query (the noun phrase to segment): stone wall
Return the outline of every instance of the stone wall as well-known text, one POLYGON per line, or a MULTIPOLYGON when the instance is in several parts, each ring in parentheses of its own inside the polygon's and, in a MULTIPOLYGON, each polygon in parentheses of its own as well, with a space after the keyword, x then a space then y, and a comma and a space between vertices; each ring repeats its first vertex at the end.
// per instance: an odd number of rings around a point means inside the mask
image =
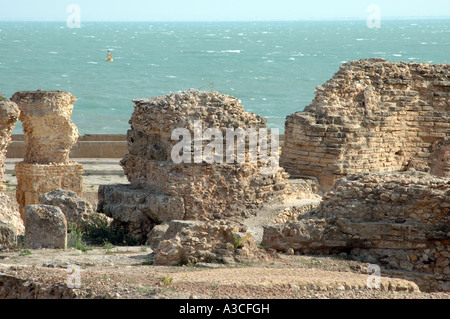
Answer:
POLYGON ((320 207, 316 210, 300 216, 296 221, 265 228, 263 245, 282 251, 293 250, 304 253, 315 253, 345 252, 362 261, 380 265, 385 269, 401 271, 421 280, 419 284, 423 290, 450 290, 450 179, 438 177, 412 169, 407 172, 358 174, 339 179, 324 197, 320 207))
POLYGON ((5 164, 4 163, 6 156, 7 148, 11 141, 11 135, 15 125, 19 117, 19 110, 17 106, 14 102, 4 101, 0 101, 0 192, 5 190, 3 183, 3 177, 5 164))
POLYGON ((18 104, 20 111, 20 119, 23 125, 26 147, 24 161, 16 164, 16 173, 18 184, 16 190, 17 200, 20 206, 21 217, 26 221, 26 205, 39 204, 39 196, 58 188, 71 190, 82 196, 82 165, 69 161, 70 150, 76 142, 79 135, 76 127, 70 119, 73 108, 73 104, 76 100, 70 93, 61 91, 51 92, 38 90, 33 92, 16 92, 11 99, 18 104))
POLYGON ((287 117, 285 134, 285 142, 281 156, 281 165, 293 176, 315 176, 319 178, 324 191, 328 190, 338 178, 354 173, 365 172, 391 172, 405 170, 411 161, 419 163, 417 166, 427 171, 436 166, 432 173, 439 171, 439 176, 449 176, 448 147, 440 155, 434 153, 433 145, 440 143, 447 145, 450 134, 450 81, 448 64, 435 65, 424 63, 392 63, 382 59, 371 59, 351 62, 343 65, 333 78, 321 86, 317 87, 315 100, 302 112, 296 113, 287 117), (436 164, 436 157, 440 158, 440 163, 436 164))

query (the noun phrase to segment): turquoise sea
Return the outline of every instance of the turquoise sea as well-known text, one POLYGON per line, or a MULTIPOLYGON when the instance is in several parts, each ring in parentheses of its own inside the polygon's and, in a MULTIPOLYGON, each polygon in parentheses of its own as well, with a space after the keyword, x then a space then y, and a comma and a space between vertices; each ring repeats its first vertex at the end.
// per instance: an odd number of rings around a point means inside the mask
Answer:
MULTIPOLYGON (((152 97, 189 89, 214 90, 240 98, 247 111, 255 112, 267 118, 270 127, 284 131, 285 117, 308 106, 313 99, 315 87, 324 83, 347 61, 380 56, 391 61, 450 63, 450 20, 383 20, 380 29, 369 29, 364 21, 243 22, 179 23, 82 23, 81 28, 68 28, 65 22, 0 22, 0 93, 9 98, 16 91, 40 89, 70 91, 77 99, 72 118, 81 134, 125 134, 129 127, 128 121, 133 111, 132 99, 152 97), (105 62, 108 49, 113 54, 114 62, 105 62)), ((14 133, 21 133, 20 122, 14 133)))

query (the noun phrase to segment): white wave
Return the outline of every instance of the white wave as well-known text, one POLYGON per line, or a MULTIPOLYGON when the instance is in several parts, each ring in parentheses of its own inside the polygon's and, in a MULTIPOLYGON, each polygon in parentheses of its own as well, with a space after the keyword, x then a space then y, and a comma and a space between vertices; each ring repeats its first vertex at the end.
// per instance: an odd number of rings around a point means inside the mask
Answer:
POLYGON ((60 75, 63 77, 69 77, 69 75, 65 74, 60 75))
POLYGON ((98 64, 98 62, 87 62, 90 64, 98 64))
POLYGON ((223 53, 241 53, 241 50, 222 50, 224 51, 220 51, 223 53))
POLYGON ((289 58, 289 60, 293 61, 297 60, 293 57, 289 58))
POLYGON ((403 55, 401 54, 393 54, 393 56, 400 57, 403 55))
POLYGON ((57 51, 51 51, 47 53, 51 54, 55 54, 53 55, 59 54, 57 51))
POLYGON ((170 78, 173 79, 177 78, 177 76, 173 76, 169 75, 170 76, 166 76, 166 78, 170 78))

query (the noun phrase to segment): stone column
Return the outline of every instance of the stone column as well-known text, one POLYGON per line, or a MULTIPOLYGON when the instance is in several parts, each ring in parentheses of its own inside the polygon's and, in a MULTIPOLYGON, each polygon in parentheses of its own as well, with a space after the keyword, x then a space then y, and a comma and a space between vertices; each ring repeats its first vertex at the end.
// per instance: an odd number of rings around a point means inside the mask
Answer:
POLYGON ((6 157, 7 148, 11 141, 11 135, 15 125, 19 117, 19 110, 16 104, 12 102, 8 101, 0 101, 0 191, 6 190, 3 184, 3 180, 4 168, 5 166, 4 161, 6 157))
POLYGON ((26 206, 35 204, 39 204, 39 196, 58 188, 74 191, 81 196, 83 183, 82 178, 83 169, 82 165, 69 160, 70 150, 77 141, 79 136, 78 130, 70 118, 76 98, 71 93, 58 91, 52 92, 39 90, 31 92, 18 92, 14 94, 11 100, 17 103, 21 112, 18 120, 22 120, 26 145, 26 149, 24 161, 16 164, 17 188, 16 195, 20 208, 21 216, 25 222, 26 216, 26 206))

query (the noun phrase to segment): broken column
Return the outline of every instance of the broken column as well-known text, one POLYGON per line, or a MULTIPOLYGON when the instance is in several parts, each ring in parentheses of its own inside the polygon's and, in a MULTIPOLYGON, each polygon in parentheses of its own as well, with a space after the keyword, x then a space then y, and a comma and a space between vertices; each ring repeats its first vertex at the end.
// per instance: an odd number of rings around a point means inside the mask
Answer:
MULTIPOLYGON (((285 171, 277 165, 270 174, 261 173, 266 167, 263 161, 249 161, 249 147, 244 148, 241 154, 245 161, 228 163, 225 157, 227 146, 224 139, 227 129, 253 129, 257 132, 266 129, 266 120, 260 116, 247 112, 236 98, 216 92, 203 92, 195 90, 148 99, 135 100, 135 110, 130 121, 131 129, 128 133, 128 154, 120 161, 131 185, 125 186, 103 186, 99 188, 99 208, 109 216, 122 223, 138 241, 144 241, 153 226, 172 219, 205 221, 220 220, 242 220, 248 212, 249 207, 255 208, 271 200, 282 200, 288 189, 285 171), (208 144, 216 142, 212 155, 217 160, 211 161, 212 157, 207 155, 208 144), (173 132, 178 129, 186 129, 188 134, 182 138, 173 132), (207 129, 216 129, 216 135, 205 138, 207 129), (189 138, 188 146, 180 149, 176 145, 189 138), (187 159, 177 163, 173 153, 187 159), (203 157, 195 158, 198 150, 203 151, 203 157)), ((249 146, 249 136, 245 136, 244 141, 249 146)), ((238 142, 232 148, 234 152, 238 142)))
POLYGON ((4 161, 6 157, 7 148, 11 141, 11 135, 15 125, 19 117, 19 110, 17 106, 14 102, 0 100, 0 191, 6 190, 3 184, 3 180, 4 168, 5 166, 4 161))
POLYGON ((17 103, 21 112, 19 120, 22 120, 26 146, 26 151, 24 161, 16 164, 16 174, 18 184, 16 194, 22 218, 26 221, 26 205, 39 204, 39 196, 58 188, 75 191, 81 197, 83 184, 82 180, 83 166, 69 160, 69 153, 79 136, 78 130, 70 118, 73 108, 73 103, 77 100, 68 92, 56 91, 52 92, 39 90, 31 92, 18 92, 14 94, 11 100, 17 103))

